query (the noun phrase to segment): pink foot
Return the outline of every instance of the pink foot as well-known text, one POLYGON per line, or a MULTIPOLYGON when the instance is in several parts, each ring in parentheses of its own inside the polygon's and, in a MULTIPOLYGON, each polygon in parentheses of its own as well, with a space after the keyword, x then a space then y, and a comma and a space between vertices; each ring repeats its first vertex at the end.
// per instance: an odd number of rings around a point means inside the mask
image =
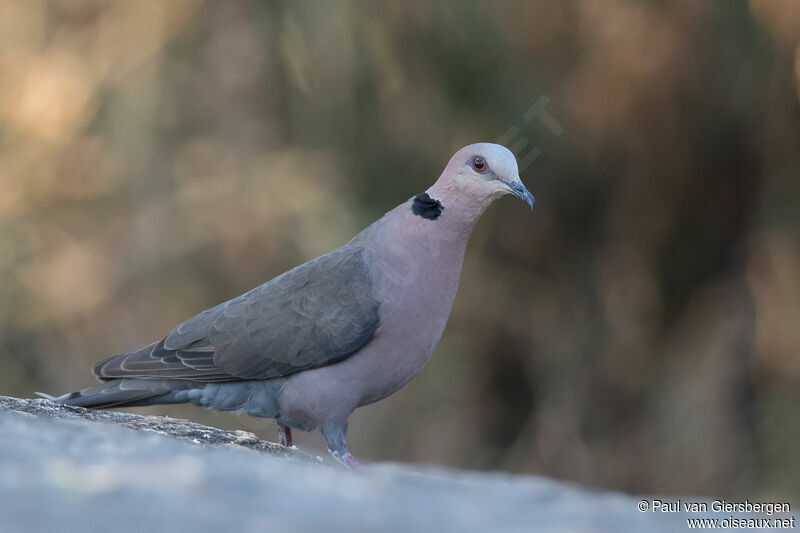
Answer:
POLYGON ((349 453, 351 452, 346 452, 341 459, 342 464, 347 468, 352 471, 363 471, 364 467, 349 453))
POLYGON ((278 423, 278 438, 279 444, 283 446, 288 448, 293 446, 293 444, 291 428, 280 423, 278 423))

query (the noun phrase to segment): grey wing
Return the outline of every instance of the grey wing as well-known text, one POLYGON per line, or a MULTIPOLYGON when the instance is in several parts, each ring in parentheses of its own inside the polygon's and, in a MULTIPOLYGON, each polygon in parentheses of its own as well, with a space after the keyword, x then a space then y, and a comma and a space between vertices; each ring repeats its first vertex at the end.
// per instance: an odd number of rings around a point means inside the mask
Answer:
POLYGON ((373 294, 373 285, 366 262, 365 249, 354 246, 346 246, 297 267, 238 297, 202 312, 178 326, 162 340, 138 351, 116 355, 95 364, 93 371, 101 379, 128 377, 185 379, 197 381, 221 381, 274 378, 338 362, 355 353, 372 339, 380 324, 380 306, 373 294))

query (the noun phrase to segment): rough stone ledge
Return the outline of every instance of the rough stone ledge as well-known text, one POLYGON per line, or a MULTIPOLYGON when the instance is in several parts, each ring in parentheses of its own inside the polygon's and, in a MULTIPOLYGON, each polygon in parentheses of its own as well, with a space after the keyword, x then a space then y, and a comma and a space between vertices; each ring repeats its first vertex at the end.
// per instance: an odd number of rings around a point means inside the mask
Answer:
POLYGON ((61 405, 42 399, 20 399, 0 395, 0 411, 11 411, 33 415, 40 417, 90 421, 114 424, 121 427, 141 431, 151 432, 210 446, 224 446, 241 447, 279 457, 290 457, 295 459, 322 462, 320 458, 316 458, 295 448, 287 448, 278 444, 259 439, 255 434, 244 431, 227 431, 180 419, 157 416, 146 416, 109 410, 97 410, 61 405))
POLYGON ((687 531, 687 517, 728 517, 724 515, 640 512, 638 504, 653 497, 590 489, 541 477, 460 471, 414 465, 368 464, 365 473, 352 473, 339 468, 319 467, 316 458, 257 439, 251 433, 221 430, 181 420, 59 406, 45 401, 0 397, 0 532, 24 533, 101 531, 105 533, 168 532, 216 533, 221 531, 336 532, 381 532, 438 531, 479 532, 578 531, 582 532, 687 531))

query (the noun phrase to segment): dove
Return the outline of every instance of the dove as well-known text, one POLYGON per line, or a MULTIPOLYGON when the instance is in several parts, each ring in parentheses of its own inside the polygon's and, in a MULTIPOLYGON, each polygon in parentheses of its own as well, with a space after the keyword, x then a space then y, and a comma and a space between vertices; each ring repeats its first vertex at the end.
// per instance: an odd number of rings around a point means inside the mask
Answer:
POLYGON ((56 403, 91 408, 106 408, 183 403, 277 420, 279 443, 292 447, 292 429, 305 431, 320 430, 330 454, 350 470, 362 467, 345 446, 348 418, 354 410, 386 398, 407 384, 428 362, 441 338, 456 295, 467 243, 474 226, 491 202, 510 193, 534 208, 534 198, 520 180, 516 159, 510 150, 497 144, 475 143, 456 151, 433 186, 386 213, 343 246, 292 269, 243 294, 204 311, 178 325, 163 338, 140 349, 107 357, 93 365, 93 374, 102 384, 56 397, 38 393, 56 403))

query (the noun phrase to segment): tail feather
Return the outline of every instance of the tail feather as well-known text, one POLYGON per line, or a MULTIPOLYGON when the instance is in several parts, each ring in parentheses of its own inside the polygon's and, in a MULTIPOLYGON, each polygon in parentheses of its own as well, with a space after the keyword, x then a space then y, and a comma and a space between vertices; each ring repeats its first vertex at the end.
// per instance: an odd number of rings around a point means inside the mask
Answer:
POLYGON ((183 390, 190 387, 189 382, 177 383, 173 380, 150 380, 125 378, 112 380, 95 386, 58 396, 37 392, 36 394, 55 403, 64 405, 82 407, 102 409, 114 407, 149 405, 155 403, 174 403, 169 394, 177 390, 183 390))
POLYGON ((276 418, 279 414, 278 398, 285 384, 286 379, 252 380, 223 383, 196 382, 177 379, 160 379, 123 378, 113 379, 87 389, 58 396, 41 393, 37 394, 58 404, 101 409, 116 407, 130 407, 162 404, 189 403, 215 410, 240 412, 264 418, 276 418))
POLYGON ((58 396, 54 396, 43 392, 35 391, 34 394, 40 397, 48 400, 55 403, 62 403, 68 399, 79 396, 81 392, 76 392, 68 393, 58 396))

